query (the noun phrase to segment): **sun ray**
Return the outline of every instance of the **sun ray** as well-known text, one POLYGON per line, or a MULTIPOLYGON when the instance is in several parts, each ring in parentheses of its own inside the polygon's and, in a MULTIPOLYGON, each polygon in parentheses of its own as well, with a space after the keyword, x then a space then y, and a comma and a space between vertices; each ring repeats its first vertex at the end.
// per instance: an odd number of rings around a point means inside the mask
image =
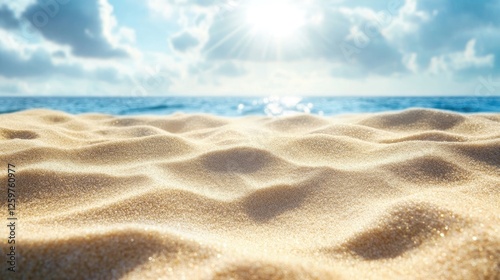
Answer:
POLYGON ((207 51, 211 53, 215 49, 223 47, 228 54, 232 57, 245 58, 251 57, 261 60, 269 59, 278 60, 286 59, 289 55, 295 56, 306 48, 307 36, 303 33, 308 24, 307 10, 308 6, 299 1, 289 0, 276 0, 272 2, 268 2, 261 0, 253 0, 241 5, 234 12, 230 18, 225 18, 227 24, 234 26, 232 30, 227 32, 219 41, 212 45, 207 51))
POLYGON ((238 26, 240 27, 236 28, 226 35, 216 43, 214 45, 207 49, 207 53, 209 53, 213 51, 222 45, 227 41, 233 36, 237 34, 239 32, 244 29, 244 26, 238 26))

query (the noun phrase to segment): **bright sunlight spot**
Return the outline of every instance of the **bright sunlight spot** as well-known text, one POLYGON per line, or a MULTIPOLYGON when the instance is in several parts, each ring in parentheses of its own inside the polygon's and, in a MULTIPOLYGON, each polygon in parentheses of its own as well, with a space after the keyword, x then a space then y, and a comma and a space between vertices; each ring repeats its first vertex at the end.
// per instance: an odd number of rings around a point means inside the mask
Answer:
POLYGON ((293 35, 305 22, 305 15, 299 8, 288 1, 284 0, 276 0, 274 1, 260 1, 249 5, 246 12, 247 22, 255 33, 263 34, 277 38, 287 37, 293 35))

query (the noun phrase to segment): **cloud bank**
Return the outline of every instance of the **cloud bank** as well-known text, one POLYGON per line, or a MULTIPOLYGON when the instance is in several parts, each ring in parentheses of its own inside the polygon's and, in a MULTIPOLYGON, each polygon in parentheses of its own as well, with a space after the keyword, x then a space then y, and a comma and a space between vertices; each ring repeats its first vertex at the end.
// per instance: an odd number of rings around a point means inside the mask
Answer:
MULTIPOLYGON (((407 0, 365 1, 278 0, 281 6, 264 2, 259 7, 267 17, 264 28, 249 20, 249 12, 259 1, 155 0, 133 3, 114 0, 38 0, 15 3, 0 1, 0 34, 7 38, 0 43, 0 94, 15 94, 12 89, 25 94, 56 94, 66 91, 69 95, 82 85, 92 83, 92 89, 103 94, 128 95, 138 92, 145 94, 286 94, 294 93, 311 94, 349 94, 419 95, 474 94, 482 84, 482 94, 500 94, 495 85, 500 76, 500 0, 488 0, 477 2, 462 0, 407 0), (152 69, 166 82, 154 87, 144 87, 140 77, 151 76, 146 69, 152 69), (283 24, 298 21, 301 23, 291 31, 283 24), (288 15, 288 7, 292 7, 301 13, 288 15), (56 90, 47 90, 47 84, 55 85, 56 90), (485 81, 490 81, 490 86, 484 87, 485 81)), ((89 94, 88 90, 76 90, 76 94, 89 94)))

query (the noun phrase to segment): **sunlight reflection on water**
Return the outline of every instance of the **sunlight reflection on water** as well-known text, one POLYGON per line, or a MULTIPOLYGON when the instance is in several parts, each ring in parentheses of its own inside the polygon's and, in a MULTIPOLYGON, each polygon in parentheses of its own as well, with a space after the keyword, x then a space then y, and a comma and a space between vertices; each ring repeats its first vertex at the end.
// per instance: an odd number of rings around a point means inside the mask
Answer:
MULTIPOLYGON (((310 102, 303 102, 303 97, 287 96, 270 96, 255 100, 250 104, 254 107, 258 107, 263 108, 264 112, 267 116, 277 116, 290 115, 294 114, 303 113, 310 114, 313 108, 314 108, 314 104, 310 102)), ((246 105, 241 102, 238 106, 238 111, 240 114, 244 112, 246 105)), ((323 112, 318 112, 318 114, 323 115, 323 112)))
POLYGON ((14 112, 29 109, 42 108, 62 111, 75 114, 88 113, 102 113, 116 115, 167 115, 177 113, 197 114, 201 113, 233 117, 255 115, 279 116, 302 113, 328 116, 348 113, 381 112, 400 110, 417 107, 439 109, 465 113, 484 112, 500 112, 500 97, 479 97, 475 96, 453 97, 308 97, 286 96, 250 97, 231 96, 227 97, 208 97, 152 96, 150 97, 15 97, 0 97, 0 113, 14 112))

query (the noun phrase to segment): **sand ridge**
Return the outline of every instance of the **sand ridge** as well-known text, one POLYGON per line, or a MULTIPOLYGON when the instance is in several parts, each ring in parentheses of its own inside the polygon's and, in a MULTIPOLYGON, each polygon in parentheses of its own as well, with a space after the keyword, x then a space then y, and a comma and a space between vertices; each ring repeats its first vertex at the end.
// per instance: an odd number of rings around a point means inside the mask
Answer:
MULTIPOLYGON (((177 114, 169 116, 118 117, 98 114, 73 115, 49 110, 33 110, 0 115, 0 162, 16 164, 19 216, 18 244, 19 270, 15 275, 2 268, 0 278, 53 279, 394 279, 500 279, 500 114, 465 115, 433 110, 413 109, 399 112, 322 117, 309 115, 227 118, 205 115, 177 114)), ((7 242, 3 239, 0 254, 6 256, 7 242)), ((0 172, 0 181, 7 182, 7 170, 0 172)), ((2 198, 1 209, 7 209, 6 201, 2 198)), ((1 236, 7 236, 7 228, 3 227, 1 236)))

